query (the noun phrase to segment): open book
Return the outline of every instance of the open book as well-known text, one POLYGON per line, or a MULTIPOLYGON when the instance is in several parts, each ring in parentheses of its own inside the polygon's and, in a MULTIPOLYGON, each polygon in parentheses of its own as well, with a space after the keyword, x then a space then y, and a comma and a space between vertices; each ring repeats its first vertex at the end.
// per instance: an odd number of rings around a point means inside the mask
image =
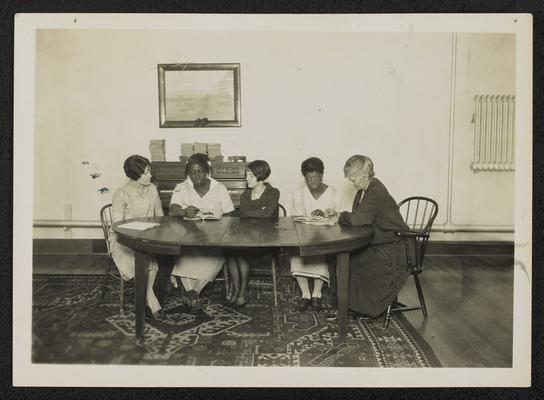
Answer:
POLYGON ((118 224, 118 228, 128 229, 142 231, 148 230, 160 225, 160 223, 143 222, 137 221, 134 221, 119 225, 118 224))
POLYGON ((184 217, 184 220, 195 221, 214 220, 220 220, 220 216, 214 214, 210 212, 205 212, 199 211, 196 215, 195 217, 184 217))
POLYGON ((317 225, 335 225, 338 219, 337 215, 332 217, 316 216, 293 216, 293 220, 296 222, 301 222, 306 224, 317 225))

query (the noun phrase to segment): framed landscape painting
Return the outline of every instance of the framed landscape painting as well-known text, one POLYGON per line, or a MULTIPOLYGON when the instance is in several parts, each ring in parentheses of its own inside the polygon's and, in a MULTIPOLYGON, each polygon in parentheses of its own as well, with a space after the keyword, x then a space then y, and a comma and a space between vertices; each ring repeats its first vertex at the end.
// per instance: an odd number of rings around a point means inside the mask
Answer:
POLYGON ((241 127, 240 114, 240 63, 189 63, 187 64, 158 64, 160 128, 196 127, 241 127))

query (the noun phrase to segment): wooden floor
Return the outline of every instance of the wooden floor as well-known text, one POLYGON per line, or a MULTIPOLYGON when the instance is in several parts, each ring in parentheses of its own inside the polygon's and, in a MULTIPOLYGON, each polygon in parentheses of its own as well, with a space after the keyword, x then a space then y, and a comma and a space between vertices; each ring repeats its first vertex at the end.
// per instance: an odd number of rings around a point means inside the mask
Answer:
MULTIPOLYGON (((513 265, 513 255, 496 254, 472 255, 435 255, 426 255, 425 272, 420 276, 430 317, 425 321, 420 311, 406 311, 405 315, 431 346, 444 367, 510 367, 512 362, 513 265)), ((55 255, 43 254, 34 256, 33 273, 62 274, 101 274, 108 260, 100 255, 55 255)), ((417 304, 417 293, 412 279, 408 282, 399 295, 399 300, 408 304, 417 304)))

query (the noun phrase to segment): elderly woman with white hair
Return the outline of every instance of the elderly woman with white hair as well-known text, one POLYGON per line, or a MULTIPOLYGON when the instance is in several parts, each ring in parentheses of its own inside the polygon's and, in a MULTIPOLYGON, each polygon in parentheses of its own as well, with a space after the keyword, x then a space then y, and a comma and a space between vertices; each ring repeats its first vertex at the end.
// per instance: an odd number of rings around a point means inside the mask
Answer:
POLYGON ((369 158, 361 155, 354 155, 347 160, 344 167, 345 176, 357 190, 351 212, 345 211, 340 214, 339 223, 346 226, 373 226, 373 233, 369 246, 353 252, 350 257, 349 298, 349 308, 361 314, 376 317, 383 313, 394 300, 408 278, 409 274, 407 270, 406 255, 403 242, 397 237, 396 232, 409 230, 398 210, 396 202, 382 183, 374 175, 373 161, 369 158))

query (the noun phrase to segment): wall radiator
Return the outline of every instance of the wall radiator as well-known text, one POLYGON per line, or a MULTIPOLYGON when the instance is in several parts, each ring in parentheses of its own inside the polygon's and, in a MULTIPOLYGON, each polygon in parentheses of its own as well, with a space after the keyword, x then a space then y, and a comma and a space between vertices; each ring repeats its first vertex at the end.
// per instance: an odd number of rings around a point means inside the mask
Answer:
POLYGON ((515 95, 476 95, 474 98, 474 112, 472 120, 474 134, 473 153, 471 168, 473 172, 482 171, 514 171, 515 167, 514 152, 515 140, 514 142, 515 124, 515 95))

